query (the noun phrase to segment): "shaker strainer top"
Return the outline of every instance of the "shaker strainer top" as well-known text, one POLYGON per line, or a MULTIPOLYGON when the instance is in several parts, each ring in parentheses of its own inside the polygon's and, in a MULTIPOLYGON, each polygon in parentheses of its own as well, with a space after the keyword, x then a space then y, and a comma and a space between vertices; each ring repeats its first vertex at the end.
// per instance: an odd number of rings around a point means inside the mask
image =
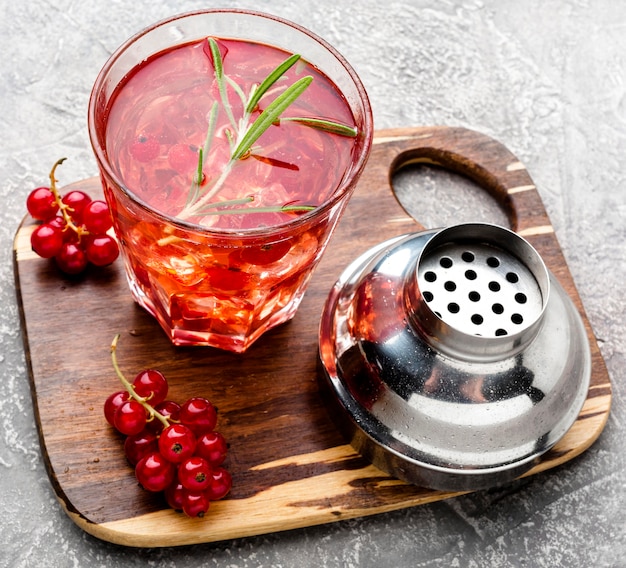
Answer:
POLYGON ((328 297, 320 326, 319 349, 323 372, 320 380, 333 414, 354 448, 383 470, 402 479, 433 489, 466 490, 483 488, 507 482, 524 473, 567 432, 576 419, 586 397, 591 373, 590 351, 581 318, 568 297, 531 245, 513 232, 491 224, 473 223, 396 237, 371 249, 347 267, 328 297))
POLYGON ((522 262, 506 251, 486 244, 477 243, 467 247, 452 243, 441 247, 420 260, 417 278, 423 296, 430 307, 439 317, 457 329, 466 333, 484 337, 495 337, 516 333, 530 322, 534 322, 543 312, 543 295, 535 277, 522 262))
POLYGON ((549 277, 543 261, 530 244, 516 234, 494 225, 476 223, 455 226, 441 230, 426 242, 418 257, 417 265, 408 287, 411 303, 407 310, 413 317, 414 324, 423 331, 426 338, 436 338, 438 348, 450 354, 468 358, 480 358, 499 357, 514 350, 520 351, 534 335, 542 317, 550 292, 549 277))

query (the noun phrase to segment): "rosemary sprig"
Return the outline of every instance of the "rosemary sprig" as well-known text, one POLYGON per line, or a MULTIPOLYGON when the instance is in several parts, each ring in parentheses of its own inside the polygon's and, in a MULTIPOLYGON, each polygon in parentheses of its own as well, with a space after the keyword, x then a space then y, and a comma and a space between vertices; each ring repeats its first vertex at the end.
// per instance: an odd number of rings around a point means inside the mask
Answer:
POLYGON ((313 76, 304 76, 286 88, 251 122, 252 115, 263 97, 302 56, 293 54, 277 66, 259 85, 252 88, 247 97, 240 87, 225 74, 223 61, 217 41, 209 36, 207 41, 222 105, 230 126, 224 133, 228 136, 231 151, 229 160, 218 177, 209 181, 203 190, 202 186, 204 181, 203 167, 212 147, 219 112, 218 103, 214 103, 208 115, 208 128, 204 143, 198 154, 198 162, 185 207, 177 216, 183 220, 196 215, 207 215, 245 213, 310 211, 316 207, 309 205, 281 205, 257 208, 253 207, 241 207, 234 209, 224 209, 236 205, 244 205, 254 200, 232 200, 219 203, 212 203, 213 198, 218 194, 233 168, 238 161, 249 156, 253 145, 270 126, 286 121, 294 122, 338 135, 354 137, 358 134, 356 128, 332 121, 316 118, 297 117, 281 118, 281 114, 297 100, 313 81, 313 76), (243 116, 237 122, 226 90, 229 85, 241 100, 244 108, 243 116))

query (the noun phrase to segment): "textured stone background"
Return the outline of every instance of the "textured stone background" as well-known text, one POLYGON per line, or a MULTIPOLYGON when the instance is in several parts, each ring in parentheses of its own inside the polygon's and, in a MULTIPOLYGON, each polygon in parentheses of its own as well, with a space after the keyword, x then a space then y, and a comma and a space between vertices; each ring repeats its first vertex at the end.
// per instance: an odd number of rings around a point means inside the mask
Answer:
MULTIPOLYGON (((0 0, 0 244, 0 567, 226 566, 236 568, 263 566, 464 567, 626 566, 626 329, 623 284, 626 280, 626 3, 607 0, 439 0, 338 2, 334 0, 289 1, 97 0, 31 0, 27 2, 0 0), (112 51, 126 38, 152 22, 178 12, 210 6, 246 7, 272 12, 305 25, 335 45, 357 69, 370 93, 377 128, 434 124, 461 125, 484 132, 502 141, 526 164, 544 200, 608 366, 614 388, 614 404, 605 433, 587 453, 565 467, 497 491, 479 493, 423 507, 308 529, 182 549, 132 550, 97 541, 77 528, 57 504, 43 465, 34 422, 15 296, 12 261, 12 239, 25 210, 24 200, 30 189, 46 182, 50 165, 61 156, 70 157, 61 170, 64 184, 96 174, 96 166, 89 147, 86 125, 88 96, 96 74, 112 51)), ((396 176, 396 189, 418 220, 431 227, 467 220, 506 221, 495 207, 470 184, 453 176, 415 170, 396 176)), ((67 341, 78 341, 73 329, 67 329, 67 341)))

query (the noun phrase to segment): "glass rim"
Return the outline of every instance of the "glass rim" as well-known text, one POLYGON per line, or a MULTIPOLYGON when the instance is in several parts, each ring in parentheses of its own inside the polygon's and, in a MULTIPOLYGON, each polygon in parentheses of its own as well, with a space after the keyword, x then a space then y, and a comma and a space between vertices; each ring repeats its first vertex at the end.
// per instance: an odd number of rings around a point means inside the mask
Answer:
POLYGON ((357 181, 366 164, 373 141, 373 119, 371 105, 365 88, 356 72, 338 50, 312 31, 296 23, 281 17, 259 11, 235 8, 231 9, 216 8, 196 10, 177 14, 160 20, 144 28, 127 39, 111 54, 97 75, 90 96, 88 108, 88 134, 98 165, 123 193, 135 204, 150 214, 180 229, 200 233, 242 237, 267 235, 275 232, 302 225, 332 209, 345 195, 357 181), (318 43, 336 59, 347 73, 354 85, 358 94, 358 99, 362 105, 363 127, 359 129, 358 136, 360 148, 356 160, 351 160, 350 165, 336 186, 331 196, 312 210, 301 214, 291 220, 268 226, 243 229, 235 229, 208 227, 169 215, 158 210, 139 197, 134 191, 124 184, 109 163, 104 146, 100 142, 97 130, 98 98, 109 73, 119 59, 128 48, 156 29, 179 20, 207 14, 239 14, 267 19, 293 28, 318 43))

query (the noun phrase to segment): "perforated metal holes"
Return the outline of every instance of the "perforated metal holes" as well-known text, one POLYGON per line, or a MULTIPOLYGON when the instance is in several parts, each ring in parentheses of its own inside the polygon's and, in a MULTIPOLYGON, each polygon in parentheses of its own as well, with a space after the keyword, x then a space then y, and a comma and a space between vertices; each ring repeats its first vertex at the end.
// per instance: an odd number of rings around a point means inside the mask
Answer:
POLYGON ((543 300, 540 288, 532 272, 516 257, 507 251, 485 244, 473 243, 468 246, 450 243, 438 247, 422 258, 418 270, 418 285, 424 299, 432 311, 447 324, 462 332, 476 336, 493 337, 510 335, 521 331, 536 321, 543 309, 543 300))

